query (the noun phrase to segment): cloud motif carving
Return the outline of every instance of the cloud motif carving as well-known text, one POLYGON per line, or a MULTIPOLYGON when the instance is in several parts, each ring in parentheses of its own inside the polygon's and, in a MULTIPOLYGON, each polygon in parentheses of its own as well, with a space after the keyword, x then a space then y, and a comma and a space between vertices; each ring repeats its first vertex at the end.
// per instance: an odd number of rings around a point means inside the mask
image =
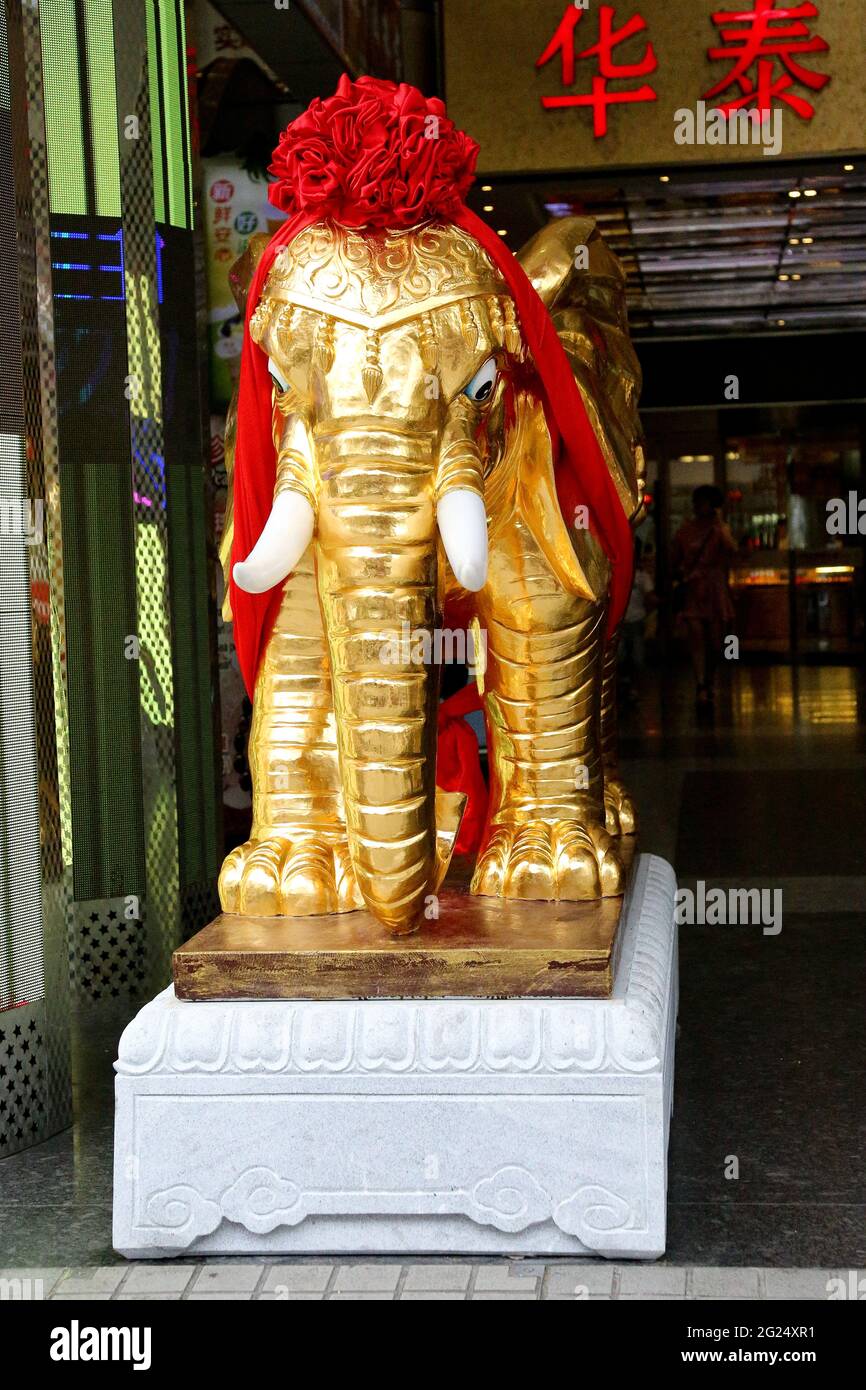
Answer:
POLYGON ((558 1205, 553 1214, 554 1220, 561 1230, 577 1237, 592 1248, 596 1242, 595 1238, 598 1234, 623 1229, 629 1226, 633 1219, 633 1210, 629 1203, 618 1195, 599 1185, 588 1185, 581 1188, 571 1197, 558 1205))
POLYGON ((516 1232, 545 1220, 551 1213, 551 1197, 524 1167, 510 1165, 503 1167, 491 1176, 478 1182, 472 1192, 473 1209, 468 1213, 478 1222, 491 1225, 505 1232, 516 1232))
POLYGON ((257 1167, 246 1171, 228 1188, 221 1199, 222 1213, 230 1220, 242 1225, 255 1234, 267 1234, 282 1225, 296 1225, 304 1218, 305 1210, 300 1201, 300 1190, 296 1184, 281 1178, 269 1168, 257 1167))
POLYGON ((154 1193, 147 1200, 146 1209, 148 1219, 163 1232, 167 1243, 185 1246, 197 1237, 213 1232, 221 1222, 222 1213, 218 1204, 204 1197, 192 1186, 180 1184, 154 1193))

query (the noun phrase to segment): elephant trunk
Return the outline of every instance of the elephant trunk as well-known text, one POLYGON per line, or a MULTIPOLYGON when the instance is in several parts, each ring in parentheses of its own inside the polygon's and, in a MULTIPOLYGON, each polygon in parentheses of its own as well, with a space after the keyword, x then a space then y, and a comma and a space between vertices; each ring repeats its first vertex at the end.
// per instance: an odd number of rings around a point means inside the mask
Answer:
POLYGON ((432 440, 395 431, 365 428, 343 430, 316 440, 320 479, 317 556, 319 590, 331 660, 338 741, 349 846, 360 892, 370 910, 395 934, 413 930, 423 914, 427 896, 436 891, 443 869, 441 851, 437 851, 435 757, 439 669, 432 659, 432 636, 440 621, 440 581, 433 487, 432 440))

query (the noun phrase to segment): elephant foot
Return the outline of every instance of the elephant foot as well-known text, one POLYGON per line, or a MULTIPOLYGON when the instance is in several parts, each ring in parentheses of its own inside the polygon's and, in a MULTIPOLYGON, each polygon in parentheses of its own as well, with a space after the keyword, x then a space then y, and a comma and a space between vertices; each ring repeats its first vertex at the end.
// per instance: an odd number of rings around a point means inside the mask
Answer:
POLYGON ((618 776, 605 777, 604 791, 605 827, 609 835, 635 835, 637 828, 637 814, 635 804, 627 788, 618 776))
POLYGON ((624 871, 611 836, 598 824, 566 819, 550 823, 538 820, 518 824, 496 826, 477 864, 471 885, 471 892, 479 895, 528 900, 532 899, 582 901, 621 895, 624 890, 624 871))
POLYGON ((364 905, 357 885, 346 842, 327 843, 311 838, 291 839, 275 836, 260 840, 250 840, 231 851, 224 861, 219 878, 219 895, 224 912, 260 916, 303 916, 352 911, 364 905))

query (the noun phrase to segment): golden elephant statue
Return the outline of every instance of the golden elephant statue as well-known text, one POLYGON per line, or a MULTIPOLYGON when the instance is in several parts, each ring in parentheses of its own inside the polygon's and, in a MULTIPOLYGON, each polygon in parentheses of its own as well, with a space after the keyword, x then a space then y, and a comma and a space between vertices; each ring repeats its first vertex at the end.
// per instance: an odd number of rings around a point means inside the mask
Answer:
MULTIPOLYGON (((254 678, 250 758, 254 794, 252 837, 226 857, 218 887, 228 913, 288 916, 349 911, 366 905, 392 932, 412 931, 445 873, 462 799, 435 788, 438 675, 433 637, 454 619, 484 634, 483 684, 490 767, 490 807, 470 891, 511 898, 588 900, 624 891, 617 836, 634 831, 634 809, 616 769, 615 636, 607 627, 611 565, 579 502, 568 515, 555 472, 553 425, 508 283, 485 248, 463 228, 446 222, 371 233, 324 220, 308 224, 275 256, 248 322, 248 332, 268 360, 277 475, 268 518, 250 555, 234 553, 234 591, 270 594, 271 609, 254 678)), ((645 484, 637 404, 641 375, 627 330, 623 271, 589 218, 570 217, 551 222, 530 241, 518 258, 559 336, 625 518, 638 517, 645 484)), ((254 238, 233 277, 241 304, 268 240, 254 238)), ((230 512, 221 552, 228 579, 232 564, 233 526, 230 512)))

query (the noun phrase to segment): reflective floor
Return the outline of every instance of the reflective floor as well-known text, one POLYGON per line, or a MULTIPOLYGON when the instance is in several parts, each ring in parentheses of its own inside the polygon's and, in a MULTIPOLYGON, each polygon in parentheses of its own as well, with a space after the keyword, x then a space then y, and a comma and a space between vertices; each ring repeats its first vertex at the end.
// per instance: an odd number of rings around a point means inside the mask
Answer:
POLYGON ((653 669, 644 670, 640 679, 638 704, 622 718, 622 736, 653 739, 688 734, 710 735, 724 731, 742 734, 803 732, 814 729, 850 730, 866 721, 866 696, 861 671, 851 666, 816 666, 795 668, 779 665, 742 666, 737 663, 723 663, 716 682, 715 718, 698 717, 694 707, 692 683, 685 671, 679 668, 665 680, 653 669))
POLYGON ((866 955, 866 706, 862 673, 852 668, 762 666, 722 670, 712 719, 696 717, 691 684, 684 673, 663 682, 649 675, 639 704, 622 719, 620 748, 643 812, 641 844, 674 862, 681 886, 752 887, 781 891, 782 931, 766 935, 761 926, 681 926, 681 987, 676 1094, 670 1151, 669 1257, 721 1264, 756 1263, 803 1265, 840 1260, 854 1268, 866 1262, 866 1177, 862 1163, 866 1126, 862 1081, 866 1064, 866 1013, 863 990, 866 955))
MULTIPOLYGON (((623 713, 621 735, 624 770, 642 808, 641 848, 663 855, 676 865, 681 887, 757 888, 781 892, 781 930, 768 933, 759 925, 681 927, 681 997, 675 1104, 670 1149, 668 1265, 853 1269, 866 1266, 866 1152, 864 968, 866 915, 866 694, 861 673, 849 667, 751 667, 732 664, 721 673, 714 716, 697 718, 688 674, 643 673, 639 703, 623 713)), ((29 1151, 0 1161, 0 1266, 37 1268, 117 1263, 111 1250, 112 1060, 123 1017, 103 1012, 78 1019, 74 1039, 76 1127, 29 1151)))
MULTIPOLYGON (((833 845, 852 845, 866 838, 847 798, 852 795, 862 810, 866 768, 866 686, 862 671, 852 667, 741 666, 725 664, 717 682, 714 709, 710 714, 696 711, 693 682, 682 668, 663 678, 658 671, 646 670, 640 679, 638 703, 624 710, 620 718, 620 754, 641 811, 641 848, 664 855, 674 864, 679 876, 697 871, 722 837, 737 849, 737 872, 785 874, 780 848, 798 833, 791 818, 800 804, 812 808, 812 827, 833 825, 833 845), (724 810, 719 807, 715 796, 724 784, 731 783, 724 810), (700 848, 696 862, 690 847, 686 865, 678 857, 694 841, 700 848), (756 804, 767 810, 754 825, 756 804)), ((836 876, 846 861, 817 848, 813 837, 800 835, 797 877, 836 876)))

